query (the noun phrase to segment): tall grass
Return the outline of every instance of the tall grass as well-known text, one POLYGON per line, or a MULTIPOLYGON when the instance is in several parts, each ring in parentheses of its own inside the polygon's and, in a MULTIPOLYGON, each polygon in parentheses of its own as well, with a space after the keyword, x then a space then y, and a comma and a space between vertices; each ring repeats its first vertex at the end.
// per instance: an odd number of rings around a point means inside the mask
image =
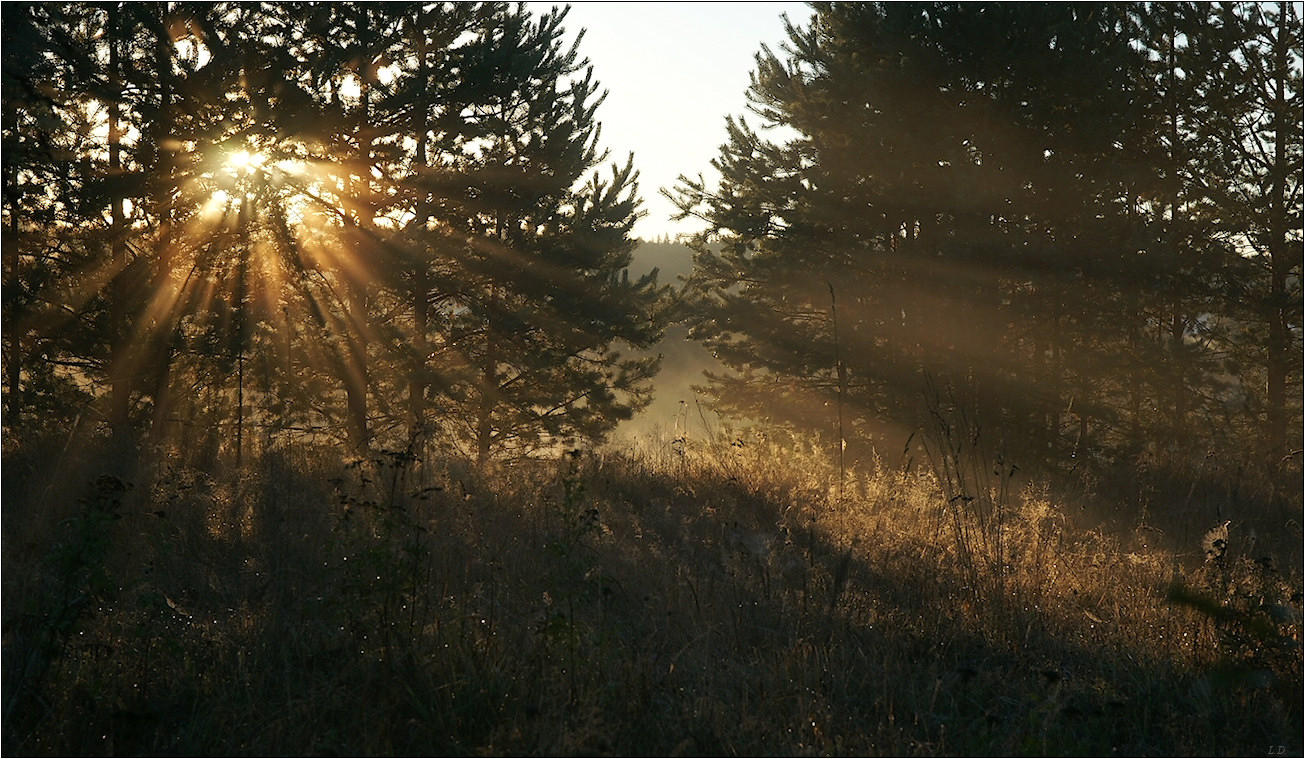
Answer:
POLYGON ((209 473, 151 458, 120 479, 100 479, 96 455, 73 457, 51 472, 39 447, 5 453, 4 750, 9 753, 752 755, 841 754, 1183 754, 1301 752, 1300 565, 1260 560, 1233 519, 1222 555, 1207 558, 1201 543, 1210 522, 1176 550, 1086 524, 1046 486, 1016 489, 990 453, 968 443, 963 422, 951 426, 934 437, 934 466, 910 471, 879 465, 840 473, 820 444, 774 432, 645 439, 642 448, 476 467, 458 460, 422 460, 404 450, 354 460, 308 446, 265 452, 238 474, 209 473))

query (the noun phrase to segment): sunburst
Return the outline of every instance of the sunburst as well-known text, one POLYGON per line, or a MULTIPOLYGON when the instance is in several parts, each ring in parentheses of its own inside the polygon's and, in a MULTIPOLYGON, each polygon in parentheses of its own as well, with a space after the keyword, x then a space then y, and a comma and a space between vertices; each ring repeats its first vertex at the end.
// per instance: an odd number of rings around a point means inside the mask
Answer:
POLYGON ((267 162, 267 158, 262 152, 246 149, 240 149, 230 153, 225 162, 225 168, 228 173, 236 176, 253 174, 263 169, 267 162))

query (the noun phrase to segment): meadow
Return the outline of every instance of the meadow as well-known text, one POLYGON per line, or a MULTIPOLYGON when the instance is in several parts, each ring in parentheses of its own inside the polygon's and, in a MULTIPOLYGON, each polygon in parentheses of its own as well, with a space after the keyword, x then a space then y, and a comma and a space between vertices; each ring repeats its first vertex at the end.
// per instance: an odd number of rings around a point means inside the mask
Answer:
POLYGON ((351 459, 326 446, 291 445, 252 454, 238 474, 184 465, 180 456, 129 456, 121 448, 9 439, 4 461, 4 753, 11 755, 1134 755, 1301 755, 1302 730, 1300 492, 1222 470, 1217 462, 1140 464, 1126 477, 1053 486, 1020 476, 978 448, 937 435, 920 453, 841 472, 817 442, 777 432, 717 430, 699 438, 649 433, 637 445, 487 466, 400 450, 351 459))

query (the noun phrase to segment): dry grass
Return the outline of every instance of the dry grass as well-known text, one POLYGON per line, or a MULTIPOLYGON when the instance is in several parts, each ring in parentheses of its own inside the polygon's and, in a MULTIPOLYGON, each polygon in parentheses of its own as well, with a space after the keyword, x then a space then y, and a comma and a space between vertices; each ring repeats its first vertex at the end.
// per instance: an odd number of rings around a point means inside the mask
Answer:
POLYGON ((1000 755, 1301 754, 1300 565, 1257 561, 1233 522, 1223 554, 1206 559, 1197 528, 1190 545, 1162 549, 1145 529, 1114 534, 1085 528, 1050 492, 997 476, 982 487, 974 478, 984 454, 961 446, 923 471, 879 467, 840 474, 810 442, 748 434, 700 442, 648 440, 644 449, 518 463, 482 473, 459 461, 419 461, 399 453, 352 464, 310 448, 267 453, 237 478, 156 464, 103 480, 103 458, 68 455, 52 473, 42 450, 6 451, 4 586, 4 751, 13 754, 125 754, 1000 755))

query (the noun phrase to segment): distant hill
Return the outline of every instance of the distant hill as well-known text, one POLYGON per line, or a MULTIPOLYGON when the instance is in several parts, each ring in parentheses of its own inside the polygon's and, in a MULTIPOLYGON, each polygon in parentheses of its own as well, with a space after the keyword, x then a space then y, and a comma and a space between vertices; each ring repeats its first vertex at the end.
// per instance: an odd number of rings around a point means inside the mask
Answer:
POLYGON ((683 244, 676 242, 644 242, 635 250, 630 270, 631 277, 643 275, 655 268, 659 269, 660 273, 659 281, 675 284, 678 277, 686 277, 691 273, 693 266, 693 251, 683 244))
MULTIPOLYGON (((703 425, 696 405, 692 385, 704 383, 703 371, 724 371, 724 367, 702 346, 688 338, 686 327, 673 324, 663 340, 648 352, 663 355, 662 369, 657 378, 654 401, 644 412, 619 427, 616 433, 617 438, 629 438, 661 428, 673 430, 684 401, 685 420, 690 432, 701 433, 703 425)), ((643 242, 635 251, 630 270, 631 277, 643 275, 655 268, 659 270, 659 281, 679 288, 681 278, 687 278, 693 269, 693 251, 683 244, 672 242, 643 242)))

